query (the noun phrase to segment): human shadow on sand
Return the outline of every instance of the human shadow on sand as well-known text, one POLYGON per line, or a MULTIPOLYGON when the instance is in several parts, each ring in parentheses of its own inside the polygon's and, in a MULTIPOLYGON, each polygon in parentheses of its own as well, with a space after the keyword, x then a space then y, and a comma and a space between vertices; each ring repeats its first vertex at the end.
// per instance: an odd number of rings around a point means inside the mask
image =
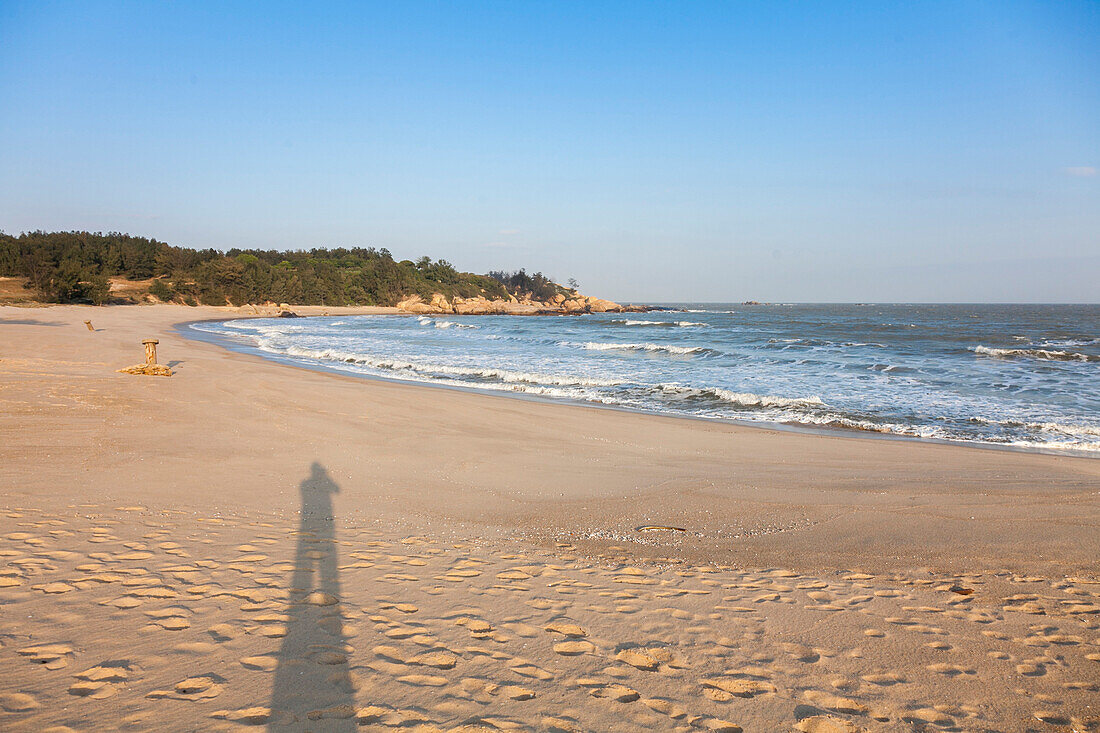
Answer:
POLYGON ((285 636, 278 654, 270 707, 272 712, 269 729, 283 731, 320 730, 341 732, 358 730, 354 714, 354 692, 348 668, 348 647, 344 634, 335 524, 331 497, 340 490, 321 465, 315 462, 311 468, 311 475, 300 484, 301 510, 294 569, 290 585, 285 636))

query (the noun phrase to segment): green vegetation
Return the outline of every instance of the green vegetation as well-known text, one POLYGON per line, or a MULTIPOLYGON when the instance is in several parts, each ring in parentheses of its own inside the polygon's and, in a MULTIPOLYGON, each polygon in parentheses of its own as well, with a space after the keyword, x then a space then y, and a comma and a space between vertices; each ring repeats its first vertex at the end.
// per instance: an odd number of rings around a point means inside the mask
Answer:
POLYGON ((534 300, 547 301, 560 293, 565 294, 565 289, 550 280, 540 272, 530 276, 522 269, 516 272, 490 271, 489 277, 498 282, 511 292, 529 293, 534 300))
POLYGON ((494 272, 490 276, 459 272, 445 260, 395 261, 386 249, 362 248, 313 249, 308 251, 194 250, 120 233, 59 232, 49 233, 38 231, 15 236, 0 233, 0 276, 24 278, 36 297, 45 302, 107 302, 111 295, 108 277, 142 282, 126 292, 131 299, 152 295, 160 301, 216 305, 274 302, 279 303, 345 305, 392 305, 415 293, 428 300, 436 291, 447 296, 499 298, 528 295, 541 301, 567 291, 540 273, 528 275, 522 270, 514 273, 494 272))

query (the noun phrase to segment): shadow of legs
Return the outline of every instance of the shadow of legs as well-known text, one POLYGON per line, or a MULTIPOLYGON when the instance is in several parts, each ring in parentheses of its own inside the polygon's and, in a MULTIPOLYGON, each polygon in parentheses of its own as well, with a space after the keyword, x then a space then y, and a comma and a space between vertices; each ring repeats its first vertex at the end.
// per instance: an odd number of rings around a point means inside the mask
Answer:
POLYGON ((271 730, 295 730, 356 731, 357 727, 354 715, 354 692, 349 674, 342 615, 335 526, 331 497, 340 490, 320 464, 313 463, 309 477, 301 483, 301 517, 297 537, 297 547, 288 603, 286 631, 278 656, 271 701, 271 730))

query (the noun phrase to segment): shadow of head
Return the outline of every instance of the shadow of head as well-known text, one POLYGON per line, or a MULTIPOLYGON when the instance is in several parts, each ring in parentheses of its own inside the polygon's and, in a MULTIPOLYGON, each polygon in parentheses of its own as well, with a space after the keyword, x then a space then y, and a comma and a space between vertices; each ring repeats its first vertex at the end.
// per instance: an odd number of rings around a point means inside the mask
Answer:
POLYGON ((301 489, 304 494, 332 494, 339 493, 339 487, 331 478, 324 467, 315 461, 311 466, 311 475, 301 483, 301 489))

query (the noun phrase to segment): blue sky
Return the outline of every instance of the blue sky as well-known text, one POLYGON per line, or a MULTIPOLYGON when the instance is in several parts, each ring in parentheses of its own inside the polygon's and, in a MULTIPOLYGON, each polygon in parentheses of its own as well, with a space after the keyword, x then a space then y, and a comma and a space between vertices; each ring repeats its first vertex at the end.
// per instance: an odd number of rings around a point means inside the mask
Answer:
POLYGON ((1100 301, 1100 2, 854 3, 557 2, 324 4, 0 2, 0 229, 12 233, 35 229, 118 230, 194 247, 378 246, 406 258, 428 253, 471 271, 524 266, 563 279, 576 276, 585 292, 624 300, 933 301, 1100 301))

